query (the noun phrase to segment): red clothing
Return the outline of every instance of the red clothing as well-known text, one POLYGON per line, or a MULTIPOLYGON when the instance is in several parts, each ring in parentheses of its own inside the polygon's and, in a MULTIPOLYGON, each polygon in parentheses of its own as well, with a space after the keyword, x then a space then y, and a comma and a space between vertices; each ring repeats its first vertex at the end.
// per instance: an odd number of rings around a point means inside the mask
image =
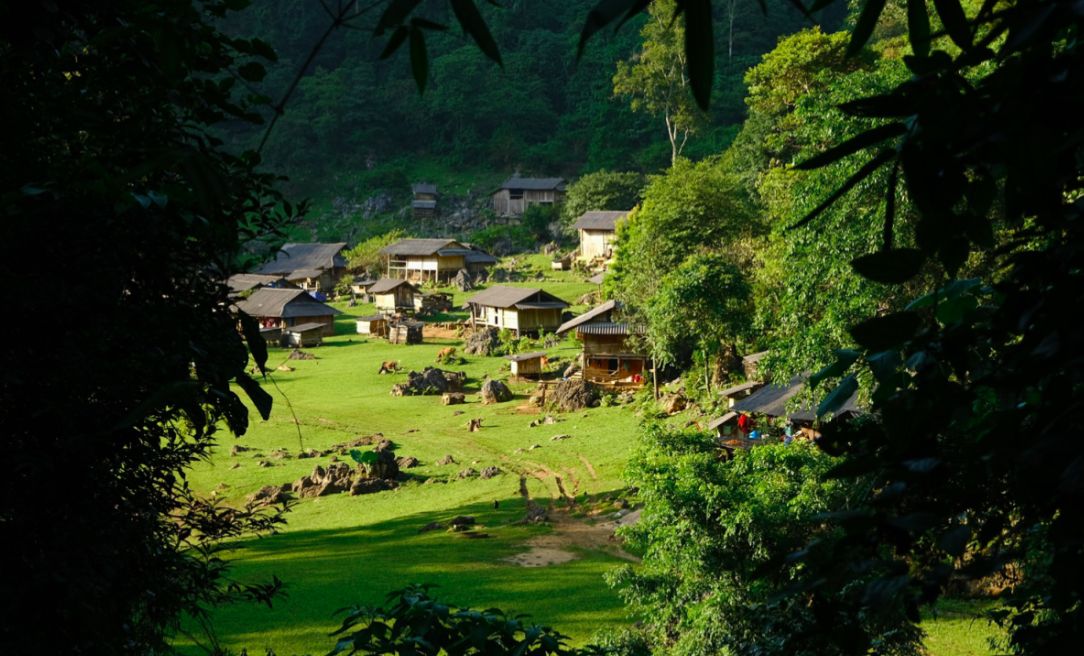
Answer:
POLYGON ((738 418, 737 424, 740 431, 745 434, 749 434, 753 429, 755 424, 751 418, 747 415, 741 413, 738 418))

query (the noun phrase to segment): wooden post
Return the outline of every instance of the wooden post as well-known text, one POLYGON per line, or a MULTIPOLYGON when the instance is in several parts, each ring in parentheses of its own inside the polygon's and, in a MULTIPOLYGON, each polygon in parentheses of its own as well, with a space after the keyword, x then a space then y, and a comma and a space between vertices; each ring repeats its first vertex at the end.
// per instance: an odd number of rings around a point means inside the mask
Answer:
POLYGON ((655 401, 659 401, 659 392, 657 374, 657 369, 656 362, 654 358, 651 359, 654 393, 654 397, 655 401))

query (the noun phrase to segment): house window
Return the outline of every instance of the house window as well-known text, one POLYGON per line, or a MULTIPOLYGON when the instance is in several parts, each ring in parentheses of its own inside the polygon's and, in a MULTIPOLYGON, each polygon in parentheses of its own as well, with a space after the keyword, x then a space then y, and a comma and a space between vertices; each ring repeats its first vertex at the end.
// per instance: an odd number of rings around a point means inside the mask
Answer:
POLYGON ((515 200, 524 198, 524 191, 521 189, 510 189, 509 192, 509 198, 515 200))

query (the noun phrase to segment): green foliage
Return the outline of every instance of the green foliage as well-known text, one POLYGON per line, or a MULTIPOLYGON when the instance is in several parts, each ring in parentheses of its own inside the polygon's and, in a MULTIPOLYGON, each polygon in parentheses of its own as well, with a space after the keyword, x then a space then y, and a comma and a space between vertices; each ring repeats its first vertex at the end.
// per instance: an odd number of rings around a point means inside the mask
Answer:
POLYGON ((693 164, 681 159, 670 169, 650 181, 640 208, 618 226, 615 262, 606 282, 606 292, 625 301, 635 308, 645 308, 665 274, 675 269, 690 254, 705 249, 723 251, 739 266, 749 261, 751 240, 762 230, 737 177, 721 159, 711 159, 693 164))
POLYGON ((619 569, 611 579, 641 620, 654 649, 670 654, 748 653, 753 647, 760 654, 851 654, 855 653, 918 654, 920 634, 898 608, 875 613, 859 612, 861 597, 844 588, 794 596, 785 593, 801 576, 801 568, 786 556, 831 533, 822 518, 847 507, 864 496, 860 485, 843 483, 825 476, 838 461, 806 443, 769 444, 738 452, 733 460, 722 459, 713 439, 698 433, 674 431, 654 425, 648 427, 626 475, 639 486, 644 509, 640 522, 625 530, 625 537, 645 553, 641 567, 619 569))
POLYGON ((646 183, 644 175, 634 172, 617 172, 603 170, 587 174, 578 178, 568 186, 561 214, 562 222, 566 230, 571 231, 572 224, 585 212, 595 210, 630 210, 640 202, 641 192, 646 183))
POLYGON ((548 627, 526 624, 520 617, 510 617, 496 609, 481 611, 451 606, 429 597, 428 586, 411 586, 388 594, 388 609, 359 607, 348 610, 341 627, 331 635, 348 634, 339 639, 329 656, 341 653, 409 654, 424 655, 480 653, 513 656, 563 656, 578 653, 566 646, 566 637, 548 627))
POLYGON ((528 230, 537 242, 545 242, 557 235, 558 231, 560 211, 559 207, 552 205, 533 204, 527 207, 521 218, 521 225, 528 230))
POLYGON ((725 256, 711 253, 691 255, 677 268, 664 276, 656 293, 648 302, 646 314, 649 324, 649 334, 654 356, 662 365, 676 364, 686 359, 693 348, 714 354, 725 344, 734 345, 750 332, 752 313, 752 298, 747 276, 725 256))
POLYGON ((384 264, 380 250, 406 237, 405 232, 396 228, 383 234, 366 239, 343 253, 348 263, 348 270, 357 273, 371 273, 379 272, 384 264))
POLYGON ((473 232, 469 237, 469 242, 495 255, 504 255, 533 250, 536 243, 535 237, 528 228, 522 225, 495 225, 473 232))
POLYGON ((6 447, 0 486, 0 532, 9 558, 0 610, 0 652, 26 654, 51 646, 70 653, 148 654, 168 652, 167 637, 185 612, 205 622, 209 608, 233 600, 270 602, 280 584, 249 585, 232 577, 221 544, 249 532, 274 530, 284 508, 233 508, 193 493, 184 477, 192 463, 206 457, 225 429, 238 436, 249 428, 249 409, 237 394, 243 389, 262 415, 270 411, 271 397, 248 375, 249 349, 261 369, 267 356, 252 321, 242 323, 250 345, 243 343, 223 279, 276 247, 282 222, 294 220, 296 208, 283 201, 272 175, 257 172, 258 156, 229 154, 208 134, 216 123, 256 121, 254 99, 237 79, 256 80, 275 55, 262 41, 226 37, 215 25, 240 2, 146 2, 120 0, 107 3, 60 2, 27 4, 17 19, 5 7, 0 36, 5 131, 0 148, 0 213, 7 219, 2 270, 37 292, 17 295, 7 309, 12 317, 63 317, 69 328, 45 329, 43 321, 14 324, 2 359, 11 381, 0 390, 0 426, 6 447), (25 267, 30 252, 46 266, 25 267))

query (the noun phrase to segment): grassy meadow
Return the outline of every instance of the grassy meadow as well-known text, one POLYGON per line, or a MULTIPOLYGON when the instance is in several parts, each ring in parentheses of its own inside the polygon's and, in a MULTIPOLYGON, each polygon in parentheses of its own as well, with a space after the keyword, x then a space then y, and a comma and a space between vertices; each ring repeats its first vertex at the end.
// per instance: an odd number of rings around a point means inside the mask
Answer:
MULTIPOLYGON (((294 458, 302 449, 325 449, 360 436, 380 433, 394 443, 396 456, 415 456, 421 463, 398 489, 355 497, 343 494, 298 501, 287 515, 288 523, 278 535, 237 541, 226 555, 233 562, 232 577, 243 582, 282 578, 287 594, 271 608, 243 603, 217 610, 213 621, 223 646, 236 652, 290 654, 325 654, 333 644, 327 634, 338 626, 333 612, 347 605, 380 603, 388 592, 412 583, 433 583, 440 598, 455 604, 525 613, 570 635, 574 644, 585 644, 597 630, 629 623, 618 595, 604 584, 603 574, 623 562, 613 545, 570 542, 564 547, 575 559, 546 567, 523 567, 506 559, 531 549, 530 541, 555 531, 550 527, 521 524, 526 505, 520 494, 521 477, 532 499, 555 508, 569 508, 568 496, 580 502, 570 509, 586 525, 605 520, 624 486, 623 467, 636 441, 639 421, 634 406, 601 407, 558 416, 558 424, 528 427, 539 414, 525 403, 532 384, 513 384, 514 401, 482 406, 476 393, 484 377, 508 378, 508 362, 502 358, 468 356, 462 365, 435 365, 436 352, 458 340, 427 337, 423 345, 401 346, 356 334, 353 317, 371 313, 372 306, 335 305, 346 313, 337 319, 337 335, 311 350, 315 360, 288 360, 289 350, 271 349, 269 364, 273 372, 265 386, 276 401, 269 421, 260 421, 254 411, 250 432, 238 441, 226 436, 212 457, 192 468, 188 479, 195 490, 238 503, 264 485, 291 483, 332 458, 294 458), (467 404, 444 407, 437 396, 392 397, 390 387, 426 365, 467 372, 467 404), (474 515, 484 539, 440 530, 419 533, 420 527, 460 515, 474 515), (491 479, 456 477, 461 470, 498 466, 503 473, 491 479), (380 362, 397 359, 403 367, 398 374, 378 375, 380 362), (482 418, 482 430, 470 433, 465 426, 470 418, 482 418), (436 465, 444 455, 452 455, 457 464, 436 465), (231 456, 234 443, 251 449, 231 456), (286 450, 292 457, 274 458, 275 450, 286 450), (556 434, 571 435, 567 440, 551 440, 556 434)), ((966 604, 928 621, 930 653, 957 656, 984 654, 988 628, 967 615, 966 604)), ((520 286, 540 285, 571 302, 596 288, 572 273, 544 271, 546 282, 514 283, 520 286)), ((570 338, 548 352, 564 367, 579 351, 570 338)), ((543 272, 549 258, 529 255, 519 263, 543 272)), ((184 653, 199 653, 198 647, 184 635, 176 641, 184 653)), ((454 292, 457 307, 469 293, 454 292)))

